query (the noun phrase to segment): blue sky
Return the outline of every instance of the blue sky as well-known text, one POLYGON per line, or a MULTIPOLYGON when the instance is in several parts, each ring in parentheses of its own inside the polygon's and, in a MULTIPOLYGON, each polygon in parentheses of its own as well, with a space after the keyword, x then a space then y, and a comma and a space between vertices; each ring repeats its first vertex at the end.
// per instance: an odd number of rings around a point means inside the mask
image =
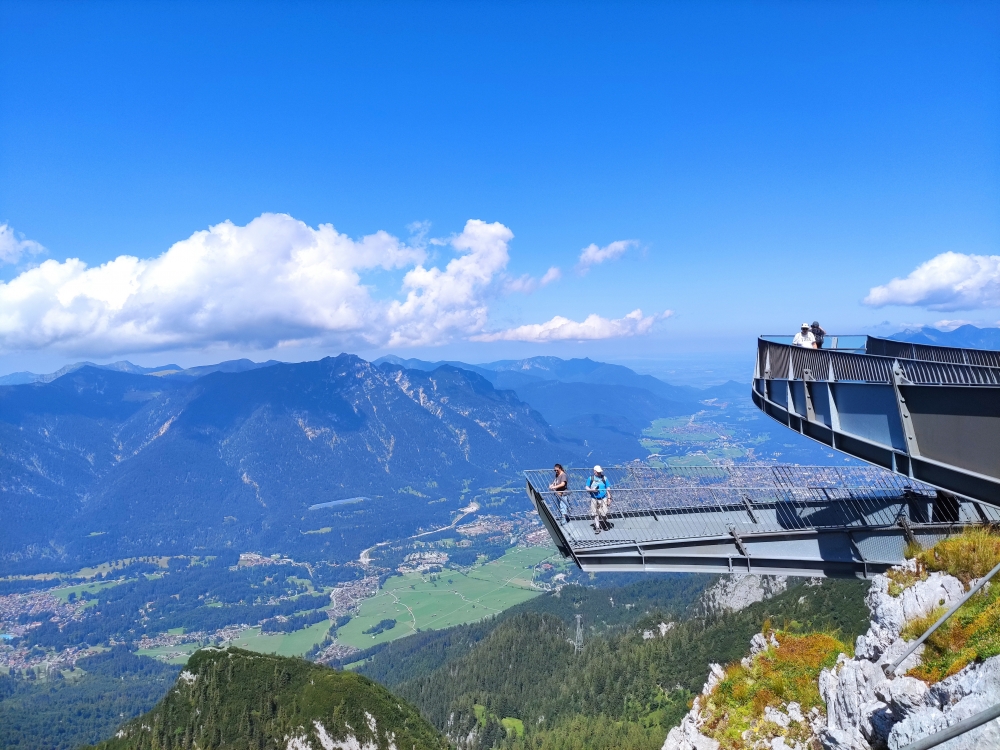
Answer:
POLYGON ((830 331, 890 331, 906 325, 963 320, 992 325, 1000 319, 1000 3, 27 3, 1 2, 0 12, 0 256, 0 370, 40 369, 81 358, 192 363, 237 356, 301 359, 342 351, 485 360, 543 353, 630 361, 750 351, 760 332, 792 332, 803 319, 819 318, 830 331), (86 273, 120 256, 131 256, 102 275, 86 273), (448 268, 449 261, 464 257, 473 268, 448 268))

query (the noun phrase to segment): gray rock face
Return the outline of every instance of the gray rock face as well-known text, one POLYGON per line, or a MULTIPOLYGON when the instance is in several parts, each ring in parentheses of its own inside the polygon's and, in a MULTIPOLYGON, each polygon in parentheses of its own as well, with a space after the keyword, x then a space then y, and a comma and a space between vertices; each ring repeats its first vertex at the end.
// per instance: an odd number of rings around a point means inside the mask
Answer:
MULTIPOLYGON (((897 750, 915 740, 941 730, 1000 701, 1000 656, 979 664, 970 665, 959 673, 931 687, 912 677, 898 676, 888 680, 881 668, 899 657, 909 645, 899 636, 907 622, 928 615, 941 606, 951 606, 964 595, 964 587, 958 579, 941 573, 932 573, 894 598, 888 594, 889 579, 885 576, 876 576, 866 598, 872 617, 869 631, 857 639, 855 659, 841 658, 833 669, 822 671, 819 681, 820 692, 827 704, 828 725, 819 735, 826 750, 897 750)), ((947 750, 983 750, 987 747, 1000 747, 1000 728, 993 723, 948 743, 947 750)), ((919 664, 921 648, 897 668, 898 675, 919 664)))
POLYGON ((705 723, 701 716, 701 701, 703 696, 708 696, 725 677, 725 672, 721 665, 712 663, 709 669, 709 674, 700 696, 695 697, 692 708, 683 718, 679 726, 671 728, 661 750, 718 750, 720 744, 715 740, 700 734, 700 727, 705 723))
POLYGON ((735 574, 721 577, 716 583, 702 594, 698 607, 705 613, 714 614, 739 611, 755 603, 772 597, 783 592, 787 587, 787 576, 761 576, 754 574, 735 574))
MULTIPOLYGON (((952 606, 966 593, 959 579, 934 572, 893 598, 888 592, 890 582, 887 576, 876 576, 865 599, 872 616, 869 631, 857 639, 854 659, 841 654, 835 667, 821 671, 818 687, 827 709, 825 720, 819 710, 807 717, 814 736, 825 750, 898 750, 916 740, 942 730, 1000 702, 1000 655, 974 665, 932 686, 908 676, 886 677, 882 667, 895 661, 909 646, 899 635, 908 622, 928 615, 941 606, 952 606)), ((701 704, 725 674, 719 665, 711 665, 710 675, 691 711, 669 734, 662 750, 717 750, 718 743, 701 734, 701 704)), ((703 603, 734 610, 765 598, 760 583, 746 580, 757 576, 744 576, 738 581, 725 583, 725 578, 704 595, 703 603)), ((985 750, 1000 747, 1000 719, 952 740, 942 747, 948 750, 985 750)), ((793 703, 781 710, 769 707, 762 718, 784 729, 805 719, 799 706, 793 703)), ((749 656, 742 660, 746 667, 757 654, 779 643, 758 633, 751 641, 749 656)), ((896 669, 899 676, 920 663, 920 648, 896 669)), ((756 750, 787 750, 786 739, 778 737, 756 750)), ((904 567, 915 570, 913 560, 904 567)))
POLYGON ((875 690, 876 696, 890 706, 894 717, 900 720, 914 713, 925 705, 929 690, 926 684, 915 678, 903 676, 893 680, 887 680, 875 690))

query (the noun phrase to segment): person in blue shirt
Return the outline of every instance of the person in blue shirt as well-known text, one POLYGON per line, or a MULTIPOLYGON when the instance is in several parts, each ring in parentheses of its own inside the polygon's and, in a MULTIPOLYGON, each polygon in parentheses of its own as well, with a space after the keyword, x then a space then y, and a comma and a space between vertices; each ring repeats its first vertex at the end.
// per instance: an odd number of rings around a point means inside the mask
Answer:
POLYGON ((587 490, 591 498, 591 513, 594 519, 592 527, 597 535, 603 530, 607 530, 611 528, 607 518, 610 508, 610 493, 608 481, 600 465, 595 465, 587 486, 587 490))

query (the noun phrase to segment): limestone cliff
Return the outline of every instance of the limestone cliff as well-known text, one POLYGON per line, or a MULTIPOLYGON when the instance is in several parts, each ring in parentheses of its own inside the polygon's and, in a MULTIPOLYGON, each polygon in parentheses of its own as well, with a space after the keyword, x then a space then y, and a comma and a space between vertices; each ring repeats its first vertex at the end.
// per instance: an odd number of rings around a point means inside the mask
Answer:
MULTIPOLYGON (((920 633, 943 606, 950 606, 963 596, 968 582, 942 572, 929 572, 912 559, 887 575, 875 576, 866 600, 872 618, 868 632, 858 637, 852 658, 829 651, 830 644, 818 640, 804 648, 800 637, 778 631, 754 636, 749 657, 726 668, 713 663, 703 691, 679 726, 671 729, 662 750, 711 750, 740 747, 775 750, 898 750, 914 740, 934 733, 1000 702, 1000 656, 977 658, 943 679, 927 682, 905 674, 921 664, 924 646, 902 664, 891 680, 882 671, 907 649, 905 626, 913 623, 920 633), (804 674, 812 664, 810 689, 796 688, 812 706, 787 699, 793 689, 760 690, 759 680, 769 678, 785 686, 789 674, 804 674), (752 718, 740 713, 749 701, 759 703, 752 718), (781 650, 793 647, 798 650, 793 660, 786 654, 782 673, 781 650), (786 666, 800 659, 798 672, 786 666)), ((1000 721, 994 721, 949 742, 948 750, 980 750, 1000 746, 1000 721)), ((989 606, 981 617, 988 623, 997 619, 989 606)))
POLYGON ((718 581, 703 592, 695 608, 699 614, 708 615, 739 611, 751 605, 782 593, 787 587, 787 577, 739 573, 727 576, 722 576, 718 581))

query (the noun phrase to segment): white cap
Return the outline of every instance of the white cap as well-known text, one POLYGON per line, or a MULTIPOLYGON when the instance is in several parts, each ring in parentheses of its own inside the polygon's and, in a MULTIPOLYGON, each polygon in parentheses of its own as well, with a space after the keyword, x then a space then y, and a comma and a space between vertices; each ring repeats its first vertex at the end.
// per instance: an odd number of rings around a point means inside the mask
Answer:
POLYGON ((810 324, 808 323, 803 323, 801 327, 804 328, 810 328, 810 324))
POLYGON ((603 468, 599 465, 595 465, 593 470, 595 474, 596 473, 599 474, 603 473, 603 468))

